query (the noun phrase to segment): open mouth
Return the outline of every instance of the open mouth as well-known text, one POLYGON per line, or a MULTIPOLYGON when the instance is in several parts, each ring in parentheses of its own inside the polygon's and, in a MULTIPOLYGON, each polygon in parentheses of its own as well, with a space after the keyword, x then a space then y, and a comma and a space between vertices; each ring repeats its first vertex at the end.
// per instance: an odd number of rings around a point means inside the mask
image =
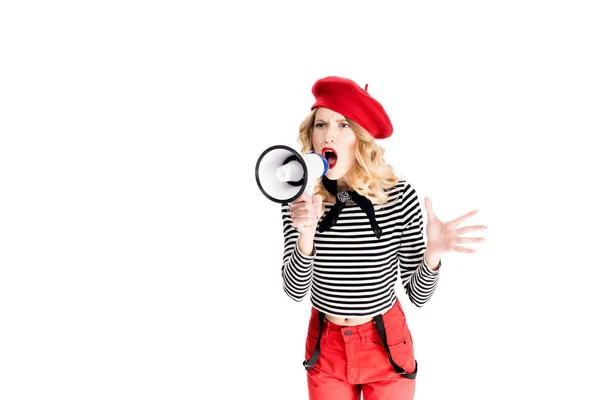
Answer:
POLYGON ((327 160, 329 165, 329 169, 334 168, 335 165, 338 159, 337 154, 334 149, 330 148, 323 148, 322 153, 322 154, 327 160))

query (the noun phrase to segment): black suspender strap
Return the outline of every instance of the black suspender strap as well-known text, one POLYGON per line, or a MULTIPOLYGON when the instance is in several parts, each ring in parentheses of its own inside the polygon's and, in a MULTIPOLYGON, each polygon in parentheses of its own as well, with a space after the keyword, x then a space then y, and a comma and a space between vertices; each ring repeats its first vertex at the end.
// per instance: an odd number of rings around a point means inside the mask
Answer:
MULTIPOLYGON (((384 322, 381 313, 373 318, 378 332, 384 347, 388 355, 388 358, 395 372, 407 379, 415 379, 417 375, 418 364, 415 359, 415 369, 413 373, 407 373, 405 369, 401 367, 394 362, 388 345, 384 322)), ((314 350, 312 354, 308 360, 303 361, 303 365, 307 371, 313 368, 317 361, 320 354, 320 341, 322 334, 324 325, 325 315, 322 311, 318 313, 319 325, 319 330, 314 350)))
POLYGON ((384 347, 388 355, 389 360, 393 367, 395 372, 408 379, 415 379, 417 374, 417 362, 415 359, 415 372, 408 374, 405 369, 399 366, 393 361, 389 347, 387 341, 387 337, 384 324, 383 318, 381 314, 374 317, 375 324, 380 337, 384 347))
POLYGON ((315 346, 313 353, 309 359, 304 361, 303 364, 307 371, 311 369, 316 363, 320 354, 320 341, 323 330, 325 315, 322 311, 318 313, 319 325, 319 330, 315 346))

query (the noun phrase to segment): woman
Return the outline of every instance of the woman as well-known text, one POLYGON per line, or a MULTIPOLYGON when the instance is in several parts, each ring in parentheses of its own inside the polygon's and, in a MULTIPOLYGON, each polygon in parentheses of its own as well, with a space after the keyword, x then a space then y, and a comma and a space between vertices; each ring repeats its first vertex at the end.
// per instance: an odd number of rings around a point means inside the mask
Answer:
POLYGON ((294 300, 301 301, 310 289, 312 308, 306 341, 305 367, 307 372, 310 399, 359 399, 362 391, 363 399, 414 399, 417 369, 411 333, 395 291, 398 275, 410 301, 419 308, 432 297, 438 281, 442 253, 453 251, 475 253, 461 244, 480 242, 485 239, 461 237, 464 233, 487 228, 483 226, 456 227, 478 211, 473 211, 447 223, 442 222, 434 215, 430 200, 425 198, 428 219, 426 230, 428 242, 426 247, 423 235, 423 219, 417 194, 409 182, 396 176, 391 166, 384 161, 384 150, 374 140, 388 138, 394 129, 382 105, 354 82, 341 77, 326 77, 315 82, 312 89, 315 99, 311 112, 300 127, 299 137, 303 153, 314 151, 325 156, 330 164, 327 172, 317 184, 314 197, 305 194, 290 204, 282 205, 284 248, 282 272, 284 291, 294 300))

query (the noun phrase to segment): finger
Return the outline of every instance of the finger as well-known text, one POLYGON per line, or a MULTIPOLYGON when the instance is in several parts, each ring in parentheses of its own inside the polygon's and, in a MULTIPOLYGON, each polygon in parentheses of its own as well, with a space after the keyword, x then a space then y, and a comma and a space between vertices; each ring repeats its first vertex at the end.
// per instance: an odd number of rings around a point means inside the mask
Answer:
POLYGON ((434 219, 436 217, 434 212, 433 209, 431 200, 427 197, 425 197, 424 200, 426 210, 427 214, 427 219, 430 220, 434 219))
POLYGON ((303 192, 301 196, 297 199, 299 200, 307 202, 312 202, 311 194, 310 196, 307 192, 303 192))
POLYGON ((291 213, 291 217, 294 218, 316 218, 317 214, 316 215, 315 211, 312 207, 310 208, 295 210, 291 213))
POLYGON ((461 234, 467 233, 479 230, 486 230, 487 228, 487 226, 483 225, 480 225, 476 226, 469 226, 457 229, 457 233, 460 235, 461 234))
POLYGON ((302 210, 295 213, 295 217, 298 218, 312 218, 316 219, 317 217, 316 212, 315 214, 314 210, 306 209, 308 210, 302 210))
POLYGON ((301 201, 292 205, 290 208, 291 211, 297 211, 306 209, 310 209, 312 206, 312 204, 305 201, 301 201))
POLYGON ((458 239, 457 237, 457 243, 476 243, 483 242, 486 240, 483 238, 469 238, 471 237, 463 238, 459 237, 458 239))
POLYGON ((455 251, 464 253, 471 254, 476 253, 476 250, 467 248, 460 246, 455 246, 454 249, 455 251))
POLYGON ((451 226, 456 226, 458 225, 467 219, 475 215, 478 211, 479 210, 474 210, 472 211, 459 217, 452 220, 447 223, 451 226))
POLYGON ((291 206, 303 203, 304 202, 311 202, 311 200, 308 194, 307 193, 303 193, 303 194, 290 203, 289 203, 291 206))

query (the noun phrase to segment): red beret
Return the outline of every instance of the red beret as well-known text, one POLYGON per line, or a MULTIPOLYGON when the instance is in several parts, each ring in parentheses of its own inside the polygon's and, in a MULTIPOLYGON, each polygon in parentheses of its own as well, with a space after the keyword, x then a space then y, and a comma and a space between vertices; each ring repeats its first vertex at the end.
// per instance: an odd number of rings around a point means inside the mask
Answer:
POLYGON ((330 76, 317 80, 312 87, 312 92, 316 100, 311 109, 322 107, 330 109, 341 114, 355 122, 365 129, 376 139, 383 139, 391 136, 393 129, 391 122, 386 112, 380 103, 372 97, 366 90, 368 85, 363 89, 357 85, 354 81, 345 78, 330 76))

